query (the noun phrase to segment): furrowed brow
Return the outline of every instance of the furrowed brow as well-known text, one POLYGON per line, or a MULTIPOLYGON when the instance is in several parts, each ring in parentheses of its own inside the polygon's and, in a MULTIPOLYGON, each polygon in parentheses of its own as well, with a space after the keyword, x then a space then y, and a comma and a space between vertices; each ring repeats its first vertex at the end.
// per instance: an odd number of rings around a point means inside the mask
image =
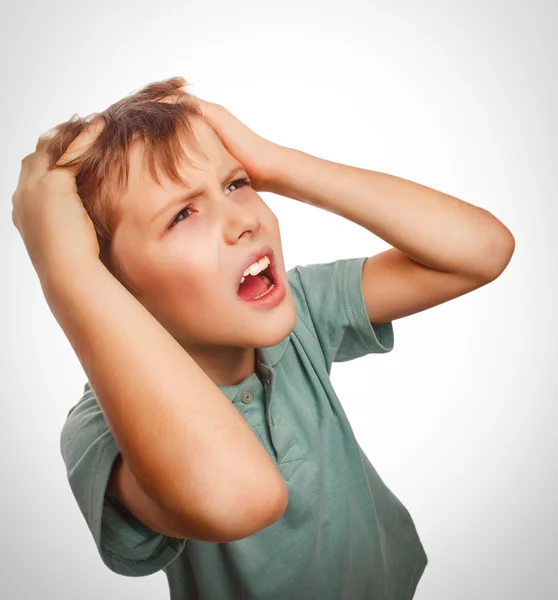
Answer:
MULTIPOLYGON (((185 194, 180 195, 171 199, 158 211, 154 214, 150 221, 151 224, 160 218, 164 214, 166 214, 171 208, 185 203, 189 200, 203 193, 203 190, 193 190, 186 185, 190 191, 185 194)), ((222 181, 223 184, 229 180, 241 171, 245 172, 244 168, 241 164, 237 163, 230 168, 225 175, 222 181)))

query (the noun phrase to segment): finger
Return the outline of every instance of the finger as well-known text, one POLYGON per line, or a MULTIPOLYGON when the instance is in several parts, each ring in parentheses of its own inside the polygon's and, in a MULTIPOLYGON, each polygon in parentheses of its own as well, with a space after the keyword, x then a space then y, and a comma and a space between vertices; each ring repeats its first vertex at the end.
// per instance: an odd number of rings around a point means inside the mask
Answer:
POLYGON ((57 166, 62 166, 78 157, 93 144, 103 130, 106 124, 104 118, 98 117, 85 127, 75 139, 71 142, 66 150, 56 163, 57 166))
POLYGON ((46 146, 57 133, 58 131, 58 127, 55 127, 48 130, 44 133, 39 136, 36 146, 35 151, 41 151, 45 150, 46 146))
POLYGON ((19 188, 32 183, 39 179, 43 174, 47 172, 50 161, 49 155, 45 152, 40 151, 36 151, 22 158, 21 167, 17 187, 19 188))
POLYGON ((14 208, 12 211, 12 220, 13 224, 19 232, 19 223, 17 217, 17 215, 14 208))
POLYGON ((223 141, 224 130, 228 129, 232 132, 231 126, 235 127, 233 120, 233 115, 224 107, 218 104, 198 99, 202 113, 202 117, 222 140, 223 141))
POLYGON ((207 119, 211 119, 211 116, 220 108, 224 108, 219 105, 202 99, 196 96, 195 99, 200 108, 202 112, 202 116, 207 119))
POLYGON ((203 108, 208 108, 214 103, 212 103, 201 98, 196 96, 195 99, 196 102, 203 108))

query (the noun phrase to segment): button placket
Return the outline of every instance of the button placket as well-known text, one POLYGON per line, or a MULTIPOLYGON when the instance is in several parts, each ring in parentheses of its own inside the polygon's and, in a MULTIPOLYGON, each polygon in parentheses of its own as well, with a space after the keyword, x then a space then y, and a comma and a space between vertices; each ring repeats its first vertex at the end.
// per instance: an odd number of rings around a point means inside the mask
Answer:
POLYGON ((265 381, 265 386, 267 406, 268 420, 268 427, 272 427, 275 425, 276 421, 274 417, 274 411, 272 411, 271 407, 273 403, 273 384, 274 386, 273 378, 275 373, 273 368, 269 367, 267 370, 265 381))

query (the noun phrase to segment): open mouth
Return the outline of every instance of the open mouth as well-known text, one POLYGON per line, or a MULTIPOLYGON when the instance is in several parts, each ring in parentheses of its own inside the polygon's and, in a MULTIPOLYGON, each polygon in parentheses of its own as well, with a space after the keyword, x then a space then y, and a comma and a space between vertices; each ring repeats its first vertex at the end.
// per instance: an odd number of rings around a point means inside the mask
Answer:
POLYGON ((238 296, 243 300, 248 301, 256 301, 269 295, 276 289, 278 280, 273 256, 270 256, 271 263, 263 270, 255 275, 248 274, 240 284, 237 291, 238 296))

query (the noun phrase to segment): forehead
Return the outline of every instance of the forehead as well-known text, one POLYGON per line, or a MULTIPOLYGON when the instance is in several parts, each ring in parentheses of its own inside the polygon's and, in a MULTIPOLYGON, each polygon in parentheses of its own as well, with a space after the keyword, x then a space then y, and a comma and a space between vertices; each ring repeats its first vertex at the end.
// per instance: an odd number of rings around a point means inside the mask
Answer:
MULTIPOLYGON (((160 185, 151 176, 143 143, 139 139, 130 147, 128 187, 117 203, 117 222, 141 220, 157 211, 168 199, 169 193, 184 186, 170 180, 159 168, 158 172, 160 185)), ((200 170, 209 169, 219 170, 234 161, 230 154, 212 128, 201 117, 192 117, 190 121, 195 139, 194 143, 183 135, 180 139, 182 148, 190 162, 184 160, 176 163, 177 169, 188 187, 196 187, 200 179, 200 170)))

